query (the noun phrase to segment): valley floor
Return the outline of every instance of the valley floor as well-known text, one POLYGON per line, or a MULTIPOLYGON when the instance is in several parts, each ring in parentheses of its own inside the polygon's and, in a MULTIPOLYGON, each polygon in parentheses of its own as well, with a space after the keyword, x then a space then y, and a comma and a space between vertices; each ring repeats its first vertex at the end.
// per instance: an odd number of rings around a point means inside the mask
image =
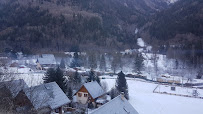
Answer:
MULTIPOLYGON (((203 99, 193 98, 183 97, 179 96, 167 95, 163 94, 153 93, 153 91, 157 85, 157 84, 139 81, 140 80, 127 80, 129 92, 129 101, 133 106, 139 113, 140 114, 203 114, 202 105, 203 107, 203 99)), ((108 90, 110 90, 115 84, 115 79, 105 79, 101 80, 107 82, 108 86, 108 90)))
MULTIPOLYGON (((203 114, 203 108, 202 110, 203 104, 203 99, 193 98, 178 96, 162 94, 157 93, 153 93, 153 91, 157 86, 157 84, 147 82, 141 79, 138 79, 126 78, 127 80, 129 92, 129 101, 132 105, 139 113, 140 114, 203 114)), ((33 73, 28 73, 29 71, 25 73, 19 74, 15 76, 18 80, 19 78, 24 79, 29 86, 37 85, 44 82, 43 81, 44 73, 37 73, 31 72, 33 73)), ((106 82, 109 90, 115 85, 116 76, 111 77, 106 75, 103 75, 101 80, 102 82, 106 82)), ((200 94, 203 93, 203 92, 200 92, 200 94)))

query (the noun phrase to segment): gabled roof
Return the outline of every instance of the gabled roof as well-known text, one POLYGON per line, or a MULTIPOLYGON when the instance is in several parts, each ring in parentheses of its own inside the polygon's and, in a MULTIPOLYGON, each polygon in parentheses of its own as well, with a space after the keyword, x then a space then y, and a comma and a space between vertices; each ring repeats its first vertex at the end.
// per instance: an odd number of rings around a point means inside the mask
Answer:
POLYGON ((42 54, 42 58, 38 58, 37 61, 38 62, 41 64, 56 64, 56 62, 55 58, 53 54, 42 54))
POLYGON ((36 110, 39 109, 46 107, 48 107, 52 109, 52 110, 62 106, 66 104, 70 103, 70 101, 63 91, 61 89, 56 83, 57 82, 50 82, 52 83, 48 83, 32 87, 25 89, 24 90, 25 93, 28 98, 29 99, 36 110))
POLYGON ((92 97, 94 99, 103 95, 104 93, 105 95, 105 93, 101 86, 95 81, 93 82, 89 82, 84 84, 84 86, 92 97))
POLYGON ((18 93, 22 90, 26 88, 28 88, 28 86, 23 79, 18 79, 20 80, 16 80, 8 81, 0 82, 0 88, 5 87, 11 92, 13 98, 17 96, 18 93))
POLYGON ((123 99, 121 95, 120 95, 118 96, 107 103, 96 109, 91 112, 90 114, 138 114, 138 113, 133 107, 123 96, 123 99))

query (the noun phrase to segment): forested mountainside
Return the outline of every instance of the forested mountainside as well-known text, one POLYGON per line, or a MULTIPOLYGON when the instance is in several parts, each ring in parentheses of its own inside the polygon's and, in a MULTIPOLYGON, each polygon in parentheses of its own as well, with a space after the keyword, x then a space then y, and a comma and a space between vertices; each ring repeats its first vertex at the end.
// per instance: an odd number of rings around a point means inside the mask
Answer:
POLYGON ((163 0, 94 0, 28 0, 0 0, 0 40, 1 44, 0 48, 2 52, 6 49, 12 49, 18 51, 23 51, 24 53, 37 52, 41 51, 43 52, 64 51, 68 51, 72 47, 77 45, 83 49, 100 49, 110 49, 108 48, 115 49, 132 48, 136 47, 136 39, 137 37, 134 33, 135 29, 143 25, 149 16, 167 7, 167 3, 163 0))
POLYGON ((146 41, 153 45, 154 49, 156 46, 158 50, 164 53, 168 53, 169 56, 177 58, 181 58, 183 60, 189 61, 196 64, 201 63, 203 62, 202 60, 203 54, 203 1, 201 0, 180 0, 174 4, 169 8, 162 11, 156 14, 151 17, 150 18, 148 22, 142 29, 143 29, 141 34, 145 40, 146 41))

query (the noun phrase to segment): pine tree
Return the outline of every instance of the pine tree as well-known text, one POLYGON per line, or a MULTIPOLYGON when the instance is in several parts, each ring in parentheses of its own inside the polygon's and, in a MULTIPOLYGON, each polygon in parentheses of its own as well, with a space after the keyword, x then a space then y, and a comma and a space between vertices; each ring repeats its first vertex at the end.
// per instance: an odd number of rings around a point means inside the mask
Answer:
POLYGON ((65 69, 66 68, 65 61, 62 57, 60 64, 60 68, 65 69))
POLYGON ((106 65, 105 56, 103 55, 101 55, 100 62, 100 66, 99 66, 101 71, 106 71, 106 65))
POLYGON ((73 59, 70 66, 72 68, 76 67, 80 67, 80 65, 79 56, 77 52, 75 52, 73 58, 73 59))
POLYGON ((111 64, 111 68, 113 71, 115 75, 116 72, 119 68, 122 69, 122 65, 121 56, 120 54, 117 54, 113 56, 113 59, 111 64))
POLYGON ((143 54, 138 53, 136 56, 134 64, 135 68, 135 70, 134 68, 135 72, 138 72, 136 73, 141 74, 141 71, 144 66, 144 65, 143 61, 144 63, 144 59, 142 55, 143 54))
POLYGON ((124 92, 126 99, 129 99, 128 90, 128 88, 127 83, 125 78, 125 74, 121 71, 122 72, 118 73, 118 76, 116 82, 116 89, 120 92, 118 93, 124 92))
POLYGON ((97 63, 96 56, 93 52, 92 54, 90 54, 88 59, 89 67, 92 69, 96 69, 97 67, 97 63))
POLYGON ((112 69, 115 75, 117 68, 117 63, 116 58, 113 58, 111 65, 111 69, 112 69))
POLYGON ((68 90, 68 97, 71 101, 73 98, 73 92, 71 87, 69 87, 68 90))
POLYGON ((55 69, 53 68, 49 68, 45 74, 45 77, 43 77, 44 83, 47 83, 55 81, 55 69))
POLYGON ((101 82, 99 77, 97 76, 96 75, 95 80, 99 83, 97 84, 101 85, 101 82))
POLYGON ((74 75, 74 83, 76 84, 80 84, 81 82, 81 77, 78 72, 77 69, 74 75))
POLYGON ((55 72, 56 80, 55 81, 64 92, 66 91, 66 85, 65 78, 63 72, 60 68, 61 67, 57 67, 56 71, 55 72))
POLYGON ((110 92, 111 99, 112 99, 119 95, 118 91, 114 88, 112 88, 110 92))
POLYGON ((91 71, 89 73, 88 81, 91 82, 91 81, 95 81, 96 79, 95 78, 95 74, 92 68, 91 71))
POLYGON ((63 72, 60 68, 59 65, 56 69, 50 68, 49 68, 45 74, 45 75, 44 79, 43 77, 44 83, 54 82, 54 80, 65 93, 66 89, 66 85, 65 78, 63 72))

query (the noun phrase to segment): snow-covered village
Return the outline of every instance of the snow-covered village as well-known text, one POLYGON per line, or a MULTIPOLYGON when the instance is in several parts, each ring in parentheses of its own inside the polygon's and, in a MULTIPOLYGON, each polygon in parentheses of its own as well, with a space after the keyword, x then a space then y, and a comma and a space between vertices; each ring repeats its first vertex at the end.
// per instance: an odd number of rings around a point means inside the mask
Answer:
POLYGON ((2 55, 1 60, 1 81, 0 86, 2 101, 1 107, 6 109, 8 111, 20 113, 49 113, 53 114, 57 113, 64 114, 74 113, 95 114, 102 114, 106 113, 111 114, 179 114, 190 114, 195 112, 195 114, 202 114, 203 98, 203 83, 202 74, 198 74, 199 72, 185 66, 182 62, 177 63, 177 60, 167 58, 166 55, 160 54, 155 54, 150 52, 151 46, 146 46, 141 37, 138 40, 139 49, 130 50, 130 49, 115 53, 115 55, 111 54, 95 54, 83 52, 65 52, 62 54, 46 54, 27 56, 20 52, 14 53, 10 52, 6 55, 2 55), (131 56, 135 56, 133 60, 131 56), (10 104, 12 100, 12 105, 10 104))
POLYGON ((203 114, 203 0, 0 0, 0 114, 203 114))

